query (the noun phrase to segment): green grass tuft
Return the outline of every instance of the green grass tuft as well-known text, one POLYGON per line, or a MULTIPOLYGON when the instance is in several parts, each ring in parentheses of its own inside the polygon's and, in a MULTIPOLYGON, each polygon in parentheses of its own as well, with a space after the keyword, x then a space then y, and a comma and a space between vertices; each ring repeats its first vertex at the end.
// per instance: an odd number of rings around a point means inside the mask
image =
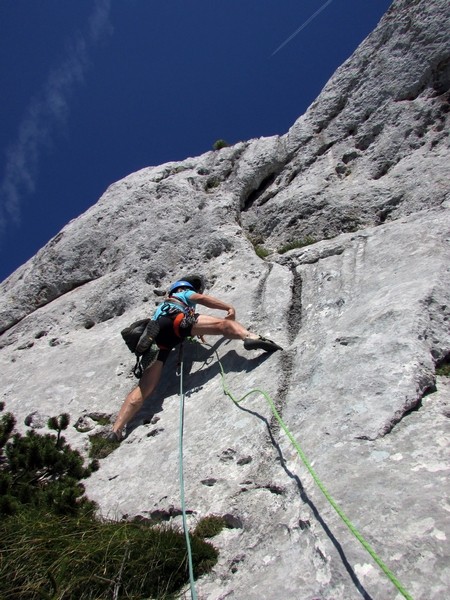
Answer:
POLYGON ((103 415, 93 416, 92 414, 91 418, 99 425, 105 426, 110 424, 111 422, 111 420, 109 416, 103 415))
POLYGON ((254 249, 258 257, 263 259, 267 257, 270 253, 270 251, 265 248, 263 248, 265 247, 260 245, 256 245, 255 244, 254 249))
POLYGON ((316 239, 311 236, 305 236, 305 237, 286 244, 277 250, 279 254, 283 254, 293 249, 297 249, 316 243, 316 239))
POLYGON ((209 515, 200 520, 193 531, 193 535, 203 539, 213 537, 219 534, 226 525, 226 521, 223 517, 214 515, 209 515))
POLYGON ((445 362, 447 363, 442 364, 436 368, 436 375, 440 376, 449 377, 450 377, 450 362, 445 362))
POLYGON ((209 178, 206 182, 205 187, 205 191, 208 192, 220 186, 220 182, 221 183, 219 178, 213 176, 209 178))
POLYGON ((105 438, 104 435, 98 434, 89 437, 90 441, 89 457, 96 459, 102 459, 106 457, 110 454, 120 445, 120 441, 111 441, 105 438))
MULTIPOLYGON (((36 600, 46 598, 57 600, 105 600, 118 597, 133 600, 140 600, 144 598, 165 598, 181 590, 189 579, 184 535, 172 528, 151 526, 147 524, 126 522, 103 522, 85 517, 74 518, 57 516, 51 513, 28 511, 5 520, 1 527, 0 550, 4 557, 0 565, 0 597, 27 600, 36 600)), ((207 573, 217 561, 217 551, 212 545, 192 536, 191 541, 194 565, 194 577, 207 573)))

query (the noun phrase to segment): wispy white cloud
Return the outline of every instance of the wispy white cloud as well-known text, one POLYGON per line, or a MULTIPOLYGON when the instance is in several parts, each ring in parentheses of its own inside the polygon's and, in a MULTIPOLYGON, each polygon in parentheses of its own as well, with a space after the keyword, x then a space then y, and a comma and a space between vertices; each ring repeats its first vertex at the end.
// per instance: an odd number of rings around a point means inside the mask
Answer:
POLYGON ((65 58, 51 71, 42 87, 31 100, 19 125, 16 139, 11 143, 6 152, 6 162, 0 186, 0 235, 4 232, 5 226, 11 221, 17 225, 20 223, 21 206, 24 196, 35 191, 39 170, 39 164, 42 151, 51 145, 53 135, 66 123, 70 110, 70 103, 77 85, 83 82, 85 74, 90 65, 89 52, 104 36, 113 33, 110 21, 111 0, 97 0, 84 31, 68 42, 65 58))
POLYGON ((304 29, 334 0, 327 0, 327 1, 292 34, 273 52, 271 56, 273 56, 279 51, 304 29))

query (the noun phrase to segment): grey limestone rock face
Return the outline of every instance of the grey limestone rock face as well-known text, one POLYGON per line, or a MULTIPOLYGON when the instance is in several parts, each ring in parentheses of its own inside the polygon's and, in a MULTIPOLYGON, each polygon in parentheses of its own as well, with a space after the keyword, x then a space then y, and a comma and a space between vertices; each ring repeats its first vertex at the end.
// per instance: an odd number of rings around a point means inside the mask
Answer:
MULTIPOLYGON (((241 342, 208 337, 211 346, 187 345, 184 351, 185 430, 184 471, 190 526, 208 514, 227 515, 230 526, 213 540, 221 555, 214 571, 197 582, 200 599, 348 600, 402 597, 324 498, 262 394, 254 393, 237 403, 224 395, 218 357, 236 402, 255 387, 265 392, 333 498, 415 599, 442 600, 450 587, 449 454, 450 382, 435 371, 450 359, 450 204, 449 161, 450 13, 447 0, 396 0, 376 29, 336 73, 313 104, 284 135, 252 140, 179 162, 145 168, 110 186, 98 203, 72 222, 0 286, 0 341, 1 401, 18 417, 18 428, 43 428, 46 416, 68 412, 72 418, 67 437, 72 445, 87 453, 90 435, 107 430, 127 392, 135 385, 132 357, 119 334, 132 321, 151 315, 171 281, 190 270, 204 273, 208 292, 235 305, 239 321, 280 343, 285 350, 271 355, 245 351, 241 342)), ((177 357, 174 351, 158 389, 128 429, 125 440, 86 482, 87 492, 107 517, 140 516, 181 524, 178 472, 180 379, 175 376, 177 357)))

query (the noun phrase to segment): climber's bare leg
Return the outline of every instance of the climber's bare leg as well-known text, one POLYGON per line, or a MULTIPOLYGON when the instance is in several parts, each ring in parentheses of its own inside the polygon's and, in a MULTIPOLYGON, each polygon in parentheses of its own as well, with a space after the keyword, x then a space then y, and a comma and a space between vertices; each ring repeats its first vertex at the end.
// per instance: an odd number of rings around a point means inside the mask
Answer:
POLYGON ((145 400, 151 396, 155 390, 159 382, 164 364, 163 362, 157 360, 145 370, 138 384, 127 396, 118 414, 112 430, 120 437, 124 427, 135 415, 141 408, 145 400))
POLYGON ((237 321, 215 317, 208 315, 199 315, 197 321, 192 328, 192 335, 200 336, 207 335, 221 335, 228 339, 239 339, 244 340, 248 338, 257 338, 258 336, 250 332, 241 324, 237 321))

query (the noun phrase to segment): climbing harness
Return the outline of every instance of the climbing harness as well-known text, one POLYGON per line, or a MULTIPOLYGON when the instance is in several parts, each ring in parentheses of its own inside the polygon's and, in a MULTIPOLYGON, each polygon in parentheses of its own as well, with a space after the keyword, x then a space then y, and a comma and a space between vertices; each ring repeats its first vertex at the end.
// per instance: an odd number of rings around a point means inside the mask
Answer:
POLYGON ((195 582, 193 568, 193 562, 189 531, 187 524, 186 511, 183 466, 183 449, 184 427, 184 412, 185 398, 183 384, 183 344, 180 344, 179 354, 177 368, 177 374, 180 378, 180 411, 179 442, 179 471, 180 493, 183 526, 186 542, 188 561, 189 576, 192 600, 197 600, 197 595, 195 587, 195 582))
POLYGON ((169 317, 172 321, 175 335, 179 338, 183 337, 181 330, 189 328, 197 322, 197 314, 194 308, 189 306, 180 300, 169 298, 160 307, 160 316, 164 316, 169 317))

